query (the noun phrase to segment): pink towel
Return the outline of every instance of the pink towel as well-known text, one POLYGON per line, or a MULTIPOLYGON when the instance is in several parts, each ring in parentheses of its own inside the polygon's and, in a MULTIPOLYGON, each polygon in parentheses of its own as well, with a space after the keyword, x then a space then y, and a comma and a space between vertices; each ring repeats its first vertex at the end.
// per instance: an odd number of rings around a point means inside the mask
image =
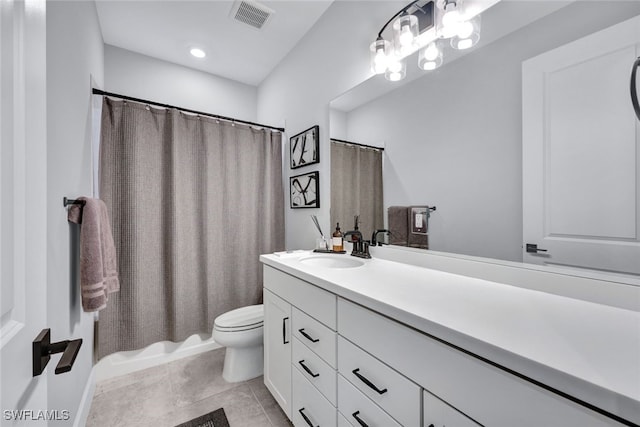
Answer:
POLYGON ((80 281, 83 309, 87 312, 97 311, 105 308, 108 298, 108 294, 119 290, 120 286, 118 277, 115 247, 106 206, 103 201, 96 199, 81 197, 77 200, 82 200, 86 202, 84 206, 72 204, 68 211, 68 220, 73 223, 82 224, 80 238, 80 281))

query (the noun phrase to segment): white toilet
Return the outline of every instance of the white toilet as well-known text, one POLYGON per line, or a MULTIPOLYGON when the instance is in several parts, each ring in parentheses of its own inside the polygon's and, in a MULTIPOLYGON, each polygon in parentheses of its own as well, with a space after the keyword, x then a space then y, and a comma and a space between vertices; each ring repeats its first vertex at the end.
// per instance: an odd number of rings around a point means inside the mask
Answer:
POLYGON ((213 334, 213 340, 226 348, 223 372, 223 378, 228 382, 239 382, 254 378, 263 374, 263 327, 264 313, 263 304, 243 307, 225 313, 214 319, 213 334))

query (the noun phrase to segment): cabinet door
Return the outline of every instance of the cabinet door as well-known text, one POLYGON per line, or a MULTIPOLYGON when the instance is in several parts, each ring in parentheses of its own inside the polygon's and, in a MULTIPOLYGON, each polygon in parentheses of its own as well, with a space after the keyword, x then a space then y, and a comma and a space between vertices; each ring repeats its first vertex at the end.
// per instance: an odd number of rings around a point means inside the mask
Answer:
POLYGON ((479 427, 479 425, 466 416, 456 410, 425 390, 423 393, 424 402, 423 417, 423 425, 426 427, 445 427, 449 426, 462 427, 479 427))
POLYGON ((291 305, 268 290, 264 289, 264 383, 287 416, 291 419, 291 305))

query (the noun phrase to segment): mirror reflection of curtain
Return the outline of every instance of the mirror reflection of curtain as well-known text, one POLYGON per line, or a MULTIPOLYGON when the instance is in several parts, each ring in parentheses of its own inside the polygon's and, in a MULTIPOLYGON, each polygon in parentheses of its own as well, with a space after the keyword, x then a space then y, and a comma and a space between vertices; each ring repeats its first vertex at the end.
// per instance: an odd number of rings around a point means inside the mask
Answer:
POLYGON ((353 229, 355 214, 360 216, 360 230, 365 240, 369 240, 374 230, 384 228, 382 164, 382 151, 366 147, 331 140, 331 233, 335 229, 335 225, 338 221, 343 232, 353 229))
POLYGON ((100 314, 98 330, 98 357, 117 351, 139 349, 160 340, 181 341, 195 333, 210 335, 215 317, 231 309, 260 303, 262 299, 262 271, 258 258, 260 254, 284 249, 284 196, 282 182, 281 134, 208 118, 191 116, 175 110, 147 108, 142 104, 105 99, 103 104, 100 161, 100 195, 109 209, 117 252, 121 288, 119 293, 110 295, 108 305, 100 314))

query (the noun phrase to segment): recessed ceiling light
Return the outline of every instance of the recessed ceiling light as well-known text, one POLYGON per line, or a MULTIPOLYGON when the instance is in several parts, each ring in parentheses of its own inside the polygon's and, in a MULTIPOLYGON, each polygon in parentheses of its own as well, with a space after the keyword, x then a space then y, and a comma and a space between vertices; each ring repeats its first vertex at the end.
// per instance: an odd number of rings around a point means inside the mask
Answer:
POLYGON ((202 49, 198 48, 191 48, 190 50, 190 54, 195 57, 198 58, 203 58, 207 55, 206 54, 202 49))

